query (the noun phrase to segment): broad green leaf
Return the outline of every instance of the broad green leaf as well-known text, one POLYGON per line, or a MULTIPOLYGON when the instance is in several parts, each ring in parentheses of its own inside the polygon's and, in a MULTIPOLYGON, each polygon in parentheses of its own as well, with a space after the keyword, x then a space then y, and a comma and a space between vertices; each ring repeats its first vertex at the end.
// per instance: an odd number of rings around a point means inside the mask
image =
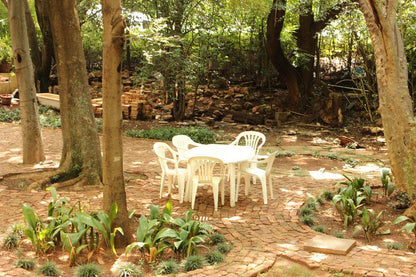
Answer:
POLYGON ((37 227, 37 223, 39 220, 38 216, 37 216, 33 210, 29 205, 25 203, 22 207, 24 217, 29 226, 35 231, 37 227))
POLYGON ((393 224, 397 224, 407 220, 409 220, 411 219, 406 216, 402 216, 404 215, 397 217, 393 222, 393 224))

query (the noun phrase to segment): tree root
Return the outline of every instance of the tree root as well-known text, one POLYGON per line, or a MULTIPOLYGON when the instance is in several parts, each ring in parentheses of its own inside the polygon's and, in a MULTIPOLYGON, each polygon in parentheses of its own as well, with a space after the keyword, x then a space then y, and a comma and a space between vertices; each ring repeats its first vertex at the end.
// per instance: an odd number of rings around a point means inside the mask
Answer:
MULTIPOLYGON (((91 181, 89 181, 85 174, 81 173, 77 176, 61 182, 54 182, 61 177, 67 174, 65 170, 57 168, 59 169, 47 169, 25 173, 11 173, 1 176, 0 180, 6 179, 15 180, 25 179, 31 182, 27 187, 27 191, 34 190, 44 189, 50 186, 57 188, 66 188, 71 187, 75 189, 81 189, 85 187, 97 187, 97 186, 91 185, 91 181)), ((98 184, 99 188, 102 184, 98 176, 94 180, 93 184, 98 184)))

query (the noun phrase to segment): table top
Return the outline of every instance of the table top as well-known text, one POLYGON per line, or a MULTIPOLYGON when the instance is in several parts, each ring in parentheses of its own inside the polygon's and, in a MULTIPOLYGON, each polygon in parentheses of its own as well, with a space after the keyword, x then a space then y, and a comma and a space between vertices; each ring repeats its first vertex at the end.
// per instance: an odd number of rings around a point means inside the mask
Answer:
POLYGON ((248 146, 233 145, 213 144, 204 145, 192 148, 184 153, 188 159, 192 157, 201 156, 215 157, 221 160, 226 164, 233 163, 237 163, 245 161, 252 159, 255 155, 255 150, 248 146))

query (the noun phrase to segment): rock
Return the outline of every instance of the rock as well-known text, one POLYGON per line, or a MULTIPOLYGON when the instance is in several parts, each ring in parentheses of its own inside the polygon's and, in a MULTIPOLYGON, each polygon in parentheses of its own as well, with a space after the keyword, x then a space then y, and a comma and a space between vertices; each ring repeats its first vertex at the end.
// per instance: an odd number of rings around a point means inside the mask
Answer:
POLYGON ((360 131, 364 134, 378 135, 382 135, 384 133, 384 129, 379 127, 364 126, 363 128, 362 126, 362 131, 360 131))

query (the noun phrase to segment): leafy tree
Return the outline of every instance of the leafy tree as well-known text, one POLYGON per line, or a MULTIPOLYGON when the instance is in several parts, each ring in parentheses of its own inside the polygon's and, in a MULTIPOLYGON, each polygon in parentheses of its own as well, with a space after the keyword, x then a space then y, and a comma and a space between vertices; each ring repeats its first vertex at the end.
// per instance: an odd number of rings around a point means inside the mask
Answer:
POLYGON ((294 107, 304 106, 306 98, 312 97, 313 87, 313 78, 314 60, 316 52, 317 42, 317 34, 323 30, 343 9, 350 1, 340 1, 332 2, 325 6, 320 4, 317 8, 314 5, 314 1, 310 0, 302 1, 297 2, 294 8, 296 12, 298 24, 293 30, 293 34, 295 38, 295 45, 293 48, 297 51, 289 51, 282 42, 281 37, 285 25, 285 21, 289 7, 289 2, 286 0, 274 0, 267 22, 267 48, 271 61, 282 79, 288 87, 290 104, 294 107), (295 59, 291 58, 292 55, 295 59))

